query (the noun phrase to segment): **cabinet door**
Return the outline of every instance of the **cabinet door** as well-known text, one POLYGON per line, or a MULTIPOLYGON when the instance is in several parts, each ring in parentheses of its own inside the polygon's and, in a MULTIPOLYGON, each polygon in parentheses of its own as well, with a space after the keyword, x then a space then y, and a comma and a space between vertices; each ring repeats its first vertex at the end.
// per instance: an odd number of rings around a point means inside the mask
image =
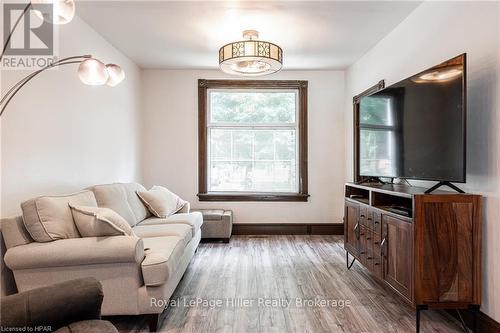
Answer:
POLYGON ((412 300, 412 282, 413 242, 413 237, 412 224, 406 221, 390 216, 382 215, 383 231, 383 238, 381 243, 384 265, 383 279, 390 285, 409 300, 412 300))
POLYGON ((346 200, 345 203, 344 229, 344 248, 353 255, 358 256, 359 254, 359 239, 360 235, 359 214, 359 204, 351 202, 346 200))
POLYGON ((454 302, 474 304, 481 304, 481 224, 482 220, 481 207, 481 197, 476 195, 433 194, 416 196, 415 235, 415 289, 415 301, 421 304, 444 302, 450 303, 454 302))

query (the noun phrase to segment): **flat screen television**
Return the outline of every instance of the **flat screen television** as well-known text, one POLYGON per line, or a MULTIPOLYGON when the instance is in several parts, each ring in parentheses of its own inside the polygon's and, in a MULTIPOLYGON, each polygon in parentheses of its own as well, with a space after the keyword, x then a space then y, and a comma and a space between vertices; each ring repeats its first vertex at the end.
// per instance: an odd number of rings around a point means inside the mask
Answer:
POLYGON ((431 180, 462 183, 466 180, 466 56, 463 54, 388 87, 371 95, 363 97, 359 100, 357 135, 359 147, 358 154, 358 162, 360 176, 431 180))

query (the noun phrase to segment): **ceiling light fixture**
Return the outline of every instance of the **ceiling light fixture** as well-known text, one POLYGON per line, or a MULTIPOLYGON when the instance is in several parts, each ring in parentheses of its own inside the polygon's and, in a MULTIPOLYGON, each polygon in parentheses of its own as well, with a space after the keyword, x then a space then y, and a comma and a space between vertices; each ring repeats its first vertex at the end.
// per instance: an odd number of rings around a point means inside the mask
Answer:
POLYGON ((447 70, 443 71, 443 70, 432 71, 427 73, 420 76, 420 79, 426 81, 447 81, 454 78, 459 76, 462 75, 462 70, 458 69, 452 69, 454 68, 447 70))
POLYGON ((436 82, 438 83, 451 81, 463 75, 463 71, 461 66, 451 65, 446 65, 444 66, 436 67, 424 72, 417 75, 411 79, 413 82, 420 83, 425 83, 436 82))
POLYGON ((245 40, 230 43, 225 45, 219 49, 219 66, 222 71, 229 74, 244 76, 258 76, 270 74, 277 72, 282 68, 283 56, 283 51, 278 45, 268 42, 258 40, 259 35, 257 31, 253 30, 246 30, 242 32, 245 40))

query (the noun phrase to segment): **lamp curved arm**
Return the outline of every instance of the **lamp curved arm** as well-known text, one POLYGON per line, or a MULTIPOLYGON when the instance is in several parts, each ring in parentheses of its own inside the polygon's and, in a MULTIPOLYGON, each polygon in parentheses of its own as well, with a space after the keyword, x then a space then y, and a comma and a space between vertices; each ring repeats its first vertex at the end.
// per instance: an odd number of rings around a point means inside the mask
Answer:
POLYGON ((28 75, 19 81, 12 87, 8 90, 5 96, 1 98, 0 104, 2 107, 0 113, 0 118, 5 110, 7 106, 20 89, 36 76, 45 71, 52 68, 65 65, 72 64, 81 63, 85 59, 91 58, 91 55, 84 55, 82 56, 75 56, 64 58, 51 64, 28 75))
POLYGON ((30 74, 19 81, 7 91, 7 93, 2 97, 0 101, 0 105, 2 105, 5 100, 6 100, 13 90, 14 90, 21 84, 25 81, 31 79, 31 77, 36 75, 40 72, 50 68, 55 67, 62 62, 68 61, 69 60, 82 58, 83 59, 91 58, 93 56, 89 55, 84 55, 82 56, 76 56, 64 58, 53 63, 45 67, 30 74))
POLYGON ((30 1, 25 8, 21 14, 18 18, 8 36, 3 47, 2 52, 0 56, 0 61, 2 60, 5 54, 7 48, 10 42, 10 40, 21 19, 29 9, 32 5, 31 1, 30 1))

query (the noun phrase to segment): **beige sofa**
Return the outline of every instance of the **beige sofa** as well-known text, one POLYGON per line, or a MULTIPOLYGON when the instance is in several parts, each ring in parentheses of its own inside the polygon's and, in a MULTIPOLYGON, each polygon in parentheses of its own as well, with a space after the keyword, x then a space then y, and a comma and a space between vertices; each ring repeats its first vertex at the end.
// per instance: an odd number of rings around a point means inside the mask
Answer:
MULTIPOLYGON (((16 284, 19 292, 56 283, 83 277, 93 277, 100 281, 103 287, 104 297, 102 308, 102 315, 129 315, 150 314, 150 328, 156 330, 157 315, 164 310, 164 301, 169 299, 183 275, 200 242, 203 219, 199 212, 189 213, 189 203, 179 212, 165 219, 153 218, 136 194, 137 190, 146 190, 142 185, 133 183, 125 184, 98 185, 88 189, 95 197, 98 206, 111 208, 127 220, 138 237, 122 236, 71 238, 44 242, 35 242, 27 230, 21 216, 2 220, 2 231, 7 249, 4 258, 6 264, 13 272, 16 284)), ((29 211, 30 202, 23 203, 23 216, 30 220, 29 211)))

